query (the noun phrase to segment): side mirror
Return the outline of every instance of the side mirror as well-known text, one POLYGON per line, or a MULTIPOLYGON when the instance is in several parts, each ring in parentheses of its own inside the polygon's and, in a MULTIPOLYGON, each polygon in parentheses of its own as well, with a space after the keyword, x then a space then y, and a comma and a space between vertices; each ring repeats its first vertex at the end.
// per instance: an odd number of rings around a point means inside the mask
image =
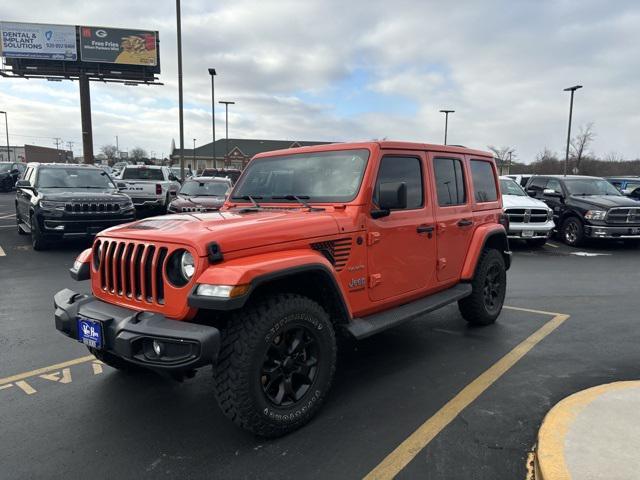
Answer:
POLYGON ((532 197, 536 197, 537 195, 537 190, 532 188, 528 188, 527 190, 526 188, 526 193, 530 196, 532 197))
POLYGON ((117 186, 118 190, 126 190, 127 188, 127 184, 123 182, 117 182, 117 186))
POLYGON ((564 196, 559 192, 558 192, 552 189, 544 189, 543 192, 544 195, 547 196, 561 198, 564 196))
MULTIPOLYGON (((179 181, 177 177, 173 174, 170 174, 169 176, 169 180, 174 181, 179 181)), ((186 172, 185 173, 186 175, 186 172)))
POLYGON ((19 188, 26 189, 33 189, 29 181, 25 180, 18 180, 15 185, 16 190, 17 189, 19 188))
POLYGON ((13 175, 18 175, 20 174, 20 170, 16 169, 14 169, 9 172, 13 175))
POLYGON ((390 182, 380 184, 378 197, 379 209, 371 212, 372 218, 381 218, 390 214, 391 210, 398 209, 404 209, 407 205, 407 190, 405 182, 390 182))

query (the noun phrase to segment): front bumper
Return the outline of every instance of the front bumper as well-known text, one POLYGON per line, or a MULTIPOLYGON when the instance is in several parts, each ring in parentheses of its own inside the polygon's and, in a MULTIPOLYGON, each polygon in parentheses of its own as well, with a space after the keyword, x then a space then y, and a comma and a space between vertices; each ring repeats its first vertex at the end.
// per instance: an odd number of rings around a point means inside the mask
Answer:
POLYGON ((584 228, 585 235, 591 238, 614 239, 640 239, 640 226, 619 226, 613 227, 609 226, 589 225, 585 225, 584 228))
POLYGON ((56 329, 68 337, 78 340, 78 316, 101 322, 103 335, 103 349, 112 354, 134 364, 158 371, 173 373, 183 373, 201 366, 215 363, 219 354, 221 340, 220 331, 214 327, 169 319, 158 313, 143 311, 141 312, 106 303, 91 296, 80 294, 66 288, 54 295, 56 329), (154 339, 165 346, 166 355, 157 356, 151 346, 154 339))
POLYGON ((111 227, 125 223, 131 222, 135 220, 135 211, 131 210, 130 214, 115 216, 96 216, 93 218, 88 215, 83 215, 82 218, 56 215, 40 212, 36 218, 40 225, 40 230, 43 235, 54 238, 79 238, 92 237, 96 235, 101 231, 111 227))
POLYGON ((548 238, 555 227, 555 224, 553 220, 548 220, 547 222, 541 223, 514 223, 512 222, 509 224, 508 237, 514 239, 537 239, 548 238))

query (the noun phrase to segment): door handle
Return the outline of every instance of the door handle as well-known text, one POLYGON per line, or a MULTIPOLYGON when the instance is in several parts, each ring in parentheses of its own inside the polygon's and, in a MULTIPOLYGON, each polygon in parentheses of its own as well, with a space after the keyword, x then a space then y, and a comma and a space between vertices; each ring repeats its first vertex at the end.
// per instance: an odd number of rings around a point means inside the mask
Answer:
POLYGON ((421 225, 417 227, 417 232, 420 233, 432 233, 434 230, 434 226, 430 225, 421 225))
POLYGON ((473 220, 463 219, 457 223, 457 226, 461 227, 465 227, 473 225, 473 220))

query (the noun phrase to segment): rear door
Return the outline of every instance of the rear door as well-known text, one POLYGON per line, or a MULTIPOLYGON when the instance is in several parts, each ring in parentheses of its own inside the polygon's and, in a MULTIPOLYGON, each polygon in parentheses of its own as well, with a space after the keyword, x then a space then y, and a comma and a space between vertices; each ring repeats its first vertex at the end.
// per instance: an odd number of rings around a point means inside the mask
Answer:
POLYGON ((422 289, 435 284, 434 276, 436 257, 434 227, 434 220, 431 201, 426 188, 428 175, 426 164, 426 157, 423 152, 385 151, 380 162, 372 202, 375 209, 380 184, 391 182, 405 182, 407 189, 407 208, 392 211, 388 216, 376 219, 369 217, 367 241, 368 245, 369 289, 369 296, 372 301, 380 301, 422 289))
POLYGON ((467 163, 463 155, 430 153, 429 158, 435 188, 432 195, 436 222, 437 256, 437 279, 439 283, 446 283, 454 281, 459 278, 474 227, 473 215, 469 195, 469 187, 467 163))

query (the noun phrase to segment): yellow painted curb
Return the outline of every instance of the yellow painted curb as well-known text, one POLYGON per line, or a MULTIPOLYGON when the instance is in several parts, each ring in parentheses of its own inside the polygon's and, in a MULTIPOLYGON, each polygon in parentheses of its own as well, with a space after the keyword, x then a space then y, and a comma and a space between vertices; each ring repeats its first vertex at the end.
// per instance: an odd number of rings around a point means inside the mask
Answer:
POLYGON ((579 414, 588 405, 602 394, 631 387, 640 387, 640 381, 621 381, 593 387, 574 394, 564 399, 551 409, 545 417, 538 434, 536 458, 536 480, 571 480, 572 478, 566 464, 564 448, 565 438, 571 426, 579 414))

